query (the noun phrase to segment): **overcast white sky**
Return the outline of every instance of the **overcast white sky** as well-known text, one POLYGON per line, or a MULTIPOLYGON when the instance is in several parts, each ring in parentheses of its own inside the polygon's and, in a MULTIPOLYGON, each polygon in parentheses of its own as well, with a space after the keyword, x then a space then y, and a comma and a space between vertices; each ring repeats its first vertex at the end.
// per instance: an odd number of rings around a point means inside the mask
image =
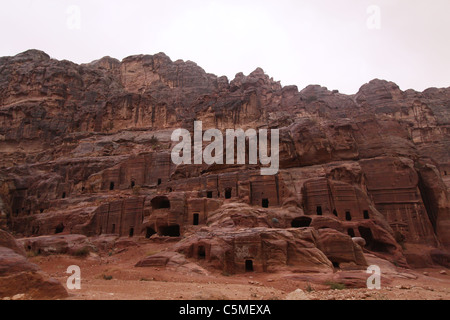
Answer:
POLYGON ((251 73, 257 66, 284 85, 295 84, 301 89, 310 84, 318 84, 347 93, 356 93, 360 86, 374 78, 379 78, 394 81, 404 90, 411 88, 421 91, 429 87, 450 87, 450 0, 444 0, 266 0, 245 1, 177 0, 161 1, 125 0, 17 0, 0 2, 0 56, 13 55, 32 48, 43 50, 54 58, 71 60, 77 63, 86 63, 107 55, 120 59, 133 54, 153 54, 164 51, 174 61, 178 59, 194 61, 206 71, 220 76, 225 74, 231 80, 237 72, 251 73))

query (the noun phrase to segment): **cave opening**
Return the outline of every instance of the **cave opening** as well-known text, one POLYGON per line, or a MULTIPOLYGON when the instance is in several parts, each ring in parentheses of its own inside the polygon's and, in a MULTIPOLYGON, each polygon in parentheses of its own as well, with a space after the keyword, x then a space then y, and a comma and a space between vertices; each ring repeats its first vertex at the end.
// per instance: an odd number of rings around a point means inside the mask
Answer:
POLYGON ((63 223, 61 223, 57 225, 55 229, 55 234, 58 234, 63 232, 65 227, 63 223))
POLYGON ((199 215, 200 214, 197 213, 193 214, 193 225, 197 226, 198 224, 199 226, 199 215))
POLYGON ((225 191, 225 199, 231 199, 232 195, 232 188, 226 188, 225 191))
POLYGON ((135 181, 131 181, 131 188, 134 188, 136 184, 135 185, 135 181))
POLYGON ((155 234, 156 234, 155 230, 153 228, 149 227, 147 227, 146 230, 146 237, 147 239, 154 235, 155 234))
POLYGON ((299 217, 292 220, 291 225, 294 228, 298 228, 309 227, 312 221, 312 219, 308 217, 302 216, 303 217, 299 217))
POLYGON ((332 262, 333 267, 337 269, 340 269, 340 264, 337 262, 332 262))
POLYGON ((134 235, 134 227, 131 227, 129 230, 129 237, 133 237, 134 235))
POLYGON ((348 221, 351 221, 352 219, 350 211, 347 211, 346 214, 345 218, 347 222, 348 221))
POLYGON ((62 199, 65 199, 66 197, 66 192, 63 192, 62 195, 62 199))
POLYGON ((390 245, 388 245, 384 243, 374 240, 372 243, 371 250, 376 252, 389 253, 390 251, 390 245))
POLYGON ((253 260, 246 260, 245 263, 245 268, 246 272, 252 272, 254 271, 253 264, 253 260))
POLYGON ((175 237, 179 237, 180 235, 180 229, 179 225, 174 225, 170 226, 163 226, 159 227, 159 232, 161 236, 175 237))
POLYGON ((361 235, 361 237, 365 239, 366 243, 366 248, 371 251, 380 252, 390 252, 390 245, 376 240, 374 239, 373 234, 370 228, 364 227, 359 227, 358 229, 361 235))
POLYGON ((158 186, 162 184, 162 179, 158 179, 157 184, 158 186))
POLYGON ((197 253, 198 259, 205 259, 206 257, 206 251, 204 246, 199 246, 198 249, 197 253))
POLYGON ((269 200, 267 198, 263 198, 265 199, 262 199, 262 207, 265 208, 269 208, 269 200))
POLYGON ((317 215, 321 216, 323 214, 322 209, 322 207, 321 206, 317 206, 316 209, 316 211, 317 215))
POLYGON ((369 211, 368 210, 364 210, 363 213, 364 219, 369 219, 370 218, 369 213, 369 211))
POLYGON ((208 191, 207 194, 207 198, 213 198, 213 192, 212 191, 208 191))
POLYGON ((338 217, 338 214, 335 208, 333 211, 333 215, 337 217, 338 217))
POLYGON ((170 203, 169 199, 165 196, 158 196, 154 198, 151 201, 152 208, 155 210, 160 209, 170 209, 170 203))
POLYGON ((349 236, 353 238, 355 237, 355 233, 353 229, 351 228, 347 230, 349 236))
POLYGON ((112 224, 112 232, 110 233, 115 234, 116 225, 114 224, 112 224))
POLYGON ((110 185, 109 190, 112 191, 113 191, 115 187, 115 183, 114 182, 110 182, 110 185))

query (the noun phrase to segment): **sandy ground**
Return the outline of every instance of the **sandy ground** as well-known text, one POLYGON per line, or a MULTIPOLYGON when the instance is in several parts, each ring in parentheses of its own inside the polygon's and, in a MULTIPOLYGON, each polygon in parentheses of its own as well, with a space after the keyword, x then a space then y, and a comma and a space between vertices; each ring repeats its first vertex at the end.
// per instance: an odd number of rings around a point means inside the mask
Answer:
POLYGON ((208 268, 208 275, 199 274, 192 271, 158 267, 138 268, 133 266, 144 257, 167 249, 170 244, 147 243, 122 249, 111 255, 107 253, 100 255, 92 254, 84 259, 65 255, 31 257, 31 261, 39 265, 43 270, 66 286, 67 279, 70 275, 65 272, 70 265, 78 265, 81 269, 81 290, 67 290, 70 294, 68 299, 77 300, 237 300, 282 300, 297 289, 302 289, 307 300, 410 300, 414 299, 439 300, 450 300, 450 271, 443 268, 435 269, 406 270, 409 279, 393 277, 388 285, 381 284, 381 290, 355 289, 331 290, 329 285, 308 282, 291 278, 292 274, 282 273, 250 273, 227 276, 208 268), (440 274, 443 269, 448 274, 440 274))

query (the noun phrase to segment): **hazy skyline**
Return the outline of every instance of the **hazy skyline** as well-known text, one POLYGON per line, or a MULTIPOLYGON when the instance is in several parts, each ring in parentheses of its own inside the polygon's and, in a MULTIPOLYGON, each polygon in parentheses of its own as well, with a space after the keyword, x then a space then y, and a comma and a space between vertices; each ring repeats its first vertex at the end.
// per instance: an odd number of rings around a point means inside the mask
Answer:
POLYGON ((349 94, 356 93, 363 84, 375 78, 396 82, 402 90, 413 89, 420 91, 430 87, 450 87, 450 20, 447 16, 450 11, 450 0, 421 1, 417 0, 325 0, 297 1, 293 0, 267 1, 146 1, 18 0, 9 3, 1 2, 0 13, 1 41, 0 56, 14 55, 29 49, 39 49, 60 60, 64 59, 79 63, 87 63, 105 56, 110 56, 121 60, 130 55, 164 52, 174 61, 179 59, 194 61, 207 72, 220 76, 226 75, 231 81, 238 72, 248 74, 260 66, 270 76, 284 85, 297 85, 300 90, 310 84, 317 84, 349 94))

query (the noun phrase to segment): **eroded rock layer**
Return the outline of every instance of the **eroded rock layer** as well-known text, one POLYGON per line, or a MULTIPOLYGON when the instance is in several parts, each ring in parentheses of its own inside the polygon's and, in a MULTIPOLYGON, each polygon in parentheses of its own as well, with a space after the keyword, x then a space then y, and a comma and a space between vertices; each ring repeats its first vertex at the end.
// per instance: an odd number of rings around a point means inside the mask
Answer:
POLYGON ((188 258, 204 260, 227 273, 244 272, 248 269, 270 272, 283 268, 307 272, 327 270, 338 267, 358 268, 366 265, 363 252, 370 252, 404 266, 443 263, 450 247, 450 89, 402 90, 394 83, 376 79, 366 84, 354 95, 346 95, 318 86, 310 86, 300 91, 294 86, 282 87, 259 68, 247 76, 239 72, 233 81, 207 73, 193 62, 173 61, 164 54, 132 56, 120 61, 108 57, 83 65, 52 59, 43 52, 31 50, 12 57, 0 57, 0 225, 23 237, 42 236, 56 234, 79 234, 90 237, 111 234, 123 237, 171 237, 180 242, 177 250, 188 258), (175 165, 171 160, 172 130, 182 128, 193 131, 193 121, 202 121, 204 129, 280 129, 280 172, 273 176, 262 176, 257 165, 175 165))

